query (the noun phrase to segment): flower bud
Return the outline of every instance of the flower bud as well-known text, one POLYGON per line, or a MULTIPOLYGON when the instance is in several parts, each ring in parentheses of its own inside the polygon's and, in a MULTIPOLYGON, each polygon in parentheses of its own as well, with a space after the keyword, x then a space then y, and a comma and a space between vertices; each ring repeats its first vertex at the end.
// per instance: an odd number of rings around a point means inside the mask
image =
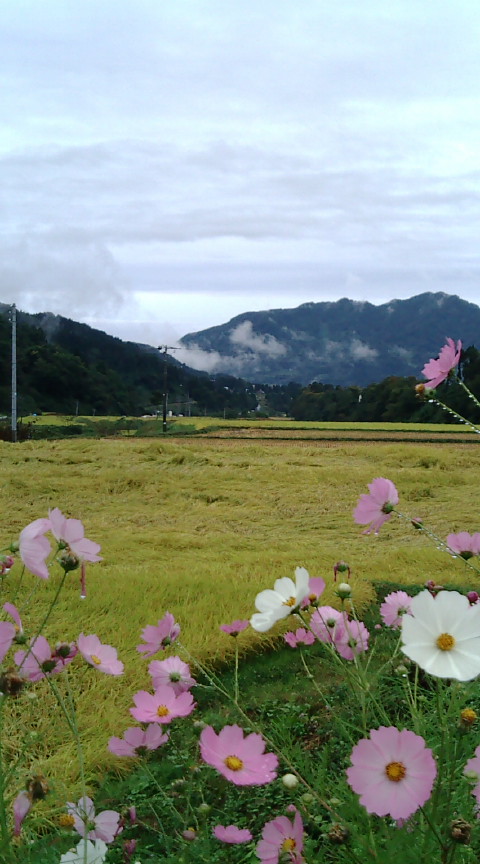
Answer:
POLYGON ((339 823, 334 823, 331 827, 327 834, 329 840, 337 845, 345 844, 349 837, 349 832, 347 828, 343 826, 339 823))
POLYGON ((69 572, 76 569, 80 566, 80 562, 79 558, 71 553, 64 551, 58 556, 57 560, 60 565, 65 572, 69 572))
POLYGON ((339 583, 336 593, 339 598, 344 599, 351 597, 352 591, 351 586, 347 583, 339 583))
POLYGON ((334 572, 334 581, 336 581, 337 575, 339 573, 347 573, 347 578, 351 577, 350 576, 350 568, 348 564, 342 560, 336 563, 333 568, 334 572))
POLYGON ((197 835, 196 831, 193 827, 189 827, 189 828, 183 831, 182 833, 182 837, 187 840, 192 841, 196 839, 197 835))
POLYGON ((426 390, 425 383, 420 383, 415 386, 415 388, 416 396, 421 399, 423 399, 425 395, 426 390))
POLYGON ((288 789, 294 789, 298 786, 299 782, 298 778, 293 773, 286 773, 282 778, 282 782, 284 786, 288 789))
POLYGON ((201 802, 198 806, 197 808, 197 812, 204 815, 208 814, 211 810, 211 805, 205 802, 201 802))
POLYGON ((421 518, 417 517, 411 519, 411 523, 413 527, 417 530, 421 530, 423 527, 423 522, 421 518))
POLYGON ((303 805, 307 807, 315 801, 315 796, 308 792, 304 793, 301 797, 301 801, 303 805))
POLYGON ((472 825, 462 818, 458 818, 452 822, 450 827, 451 831, 451 836, 454 841, 461 844, 468 845, 471 837, 472 825))
POLYGON ((479 594, 475 591, 469 591, 466 596, 469 601, 470 605, 474 605, 478 602, 480 598, 479 594))
POLYGON ((476 722, 477 718, 477 714, 474 709, 470 708, 466 708, 461 711, 460 716, 460 720, 462 728, 470 728, 476 722))

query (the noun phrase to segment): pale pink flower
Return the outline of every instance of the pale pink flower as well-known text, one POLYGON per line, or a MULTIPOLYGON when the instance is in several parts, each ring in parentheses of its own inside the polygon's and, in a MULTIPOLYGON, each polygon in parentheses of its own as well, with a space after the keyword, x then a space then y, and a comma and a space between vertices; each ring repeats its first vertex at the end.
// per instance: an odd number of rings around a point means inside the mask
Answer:
POLYGON ((224 625, 220 625, 220 629, 224 632, 234 637, 235 637, 241 632, 248 628, 250 621, 244 619, 234 620, 231 624, 224 625))
POLYGON ((124 665, 117 657, 117 652, 115 648, 109 645, 102 644, 97 636, 93 634, 86 636, 82 633, 78 638, 77 643, 79 651, 87 662, 99 671, 116 676, 122 674, 124 669, 124 665))
POLYGON ((337 632, 342 629, 343 621, 343 613, 330 606, 320 606, 313 613, 310 620, 310 627, 313 632, 319 641, 327 643, 333 643, 337 632))
POLYGON ((315 642, 315 636, 309 631, 304 628, 299 628, 294 632, 291 631, 284 634, 285 641, 290 647, 295 648, 299 644, 310 645, 315 642))
POLYGON ((389 815, 394 819, 406 819, 429 799, 437 771, 432 751, 426 747, 423 738, 406 729, 400 731, 395 727, 382 727, 370 731, 370 738, 364 738, 354 746, 351 756, 352 766, 346 770, 349 784, 356 793, 360 795, 360 802, 368 812, 381 816, 389 815))
POLYGON ((405 592, 400 590, 391 593, 387 595, 379 610, 380 614, 385 625, 397 629, 401 627, 403 614, 411 614, 411 610, 410 606, 412 598, 405 592))
POLYGON ((120 814, 112 810, 106 810, 96 815, 93 801, 87 795, 85 798, 81 798, 76 805, 70 802, 67 803, 67 809, 70 815, 73 817, 75 830, 83 837, 93 841, 98 839, 108 844, 112 842, 124 828, 120 824, 120 814))
POLYGON ((41 635, 30 639, 29 650, 20 650, 15 653, 14 660, 23 676, 34 682, 38 681, 48 676, 52 676, 61 672, 63 667, 52 655, 52 650, 46 638, 41 635))
POLYGON ((360 497, 353 515, 356 522, 360 524, 366 524, 369 526, 363 533, 368 534, 373 531, 376 535, 384 523, 391 518, 391 514, 399 499, 397 490, 393 482, 385 478, 376 478, 368 486, 369 490, 369 494, 362 494, 360 497))
POLYGON ((213 833, 216 838, 224 843, 233 844, 240 844, 248 842, 252 839, 252 833, 247 829, 241 829, 234 825, 225 826, 217 825, 213 829, 213 833))
POLYGON ((138 721, 144 723, 154 723, 167 724, 177 717, 185 717, 192 713, 196 706, 191 693, 186 691, 177 695, 170 685, 162 685, 155 690, 154 695, 142 690, 136 693, 133 697, 136 707, 130 709, 130 713, 138 721))
POLYGON ((306 608, 311 605, 318 605, 319 600, 326 587, 326 584, 324 579, 320 577, 310 577, 308 584, 308 594, 302 602, 301 607, 306 608))
POLYGON ((144 628, 140 637, 146 642, 146 645, 138 645, 136 650, 148 657, 152 656, 159 651, 163 650, 176 640, 180 632, 180 625, 175 621, 174 617, 171 613, 167 612, 163 618, 157 621, 157 625, 149 625, 144 628))
POLYGON ((295 809, 293 822, 286 816, 280 816, 266 823, 262 832, 262 838, 257 845, 256 854, 263 864, 276 864, 280 861, 287 861, 293 864, 301 864, 304 860, 302 855, 303 845, 303 823, 299 812, 295 809))
POLYGON ((69 551, 81 561, 85 561, 95 563, 103 559, 97 555, 101 548, 100 545, 84 537, 84 528, 82 522, 77 519, 66 518, 57 507, 49 511, 49 518, 51 530, 58 543, 64 544, 69 551))
POLYGON ((337 651, 344 659, 353 660, 355 656, 368 650, 368 644, 369 632, 362 621, 350 620, 344 616, 341 628, 336 630, 334 644, 337 651))
POLYGON ((55 660, 59 665, 63 667, 71 663, 78 653, 78 649, 75 643, 59 642, 55 645, 55 649, 52 653, 52 660, 55 660))
POLYGON ((136 757, 141 755, 147 750, 153 751, 168 741, 169 737, 168 733, 164 734, 160 726, 157 723, 153 724, 149 724, 145 730, 138 727, 131 727, 124 732, 123 738, 112 736, 109 740, 108 745, 108 749, 117 756, 128 757, 136 757))
POLYGON ((438 359, 430 359, 425 365, 421 373, 429 380, 424 385, 426 389, 434 389, 447 378, 452 370, 458 365, 460 358, 462 346, 461 340, 458 340, 456 346, 453 339, 447 337, 447 341, 441 350, 438 359))
POLYGON ((177 695, 182 692, 188 690, 198 682, 190 675, 190 667, 177 656, 172 656, 162 661, 155 660, 150 663, 148 669, 150 676, 151 674, 154 689, 166 684, 171 686, 177 695))
POLYGON ((29 812, 32 806, 32 800, 28 793, 24 790, 18 794, 13 803, 14 825, 14 836, 19 836, 21 832, 21 826, 24 819, 29 812))
POLYGON ((11 603, 7 602, 3 605, 3 609, 15 620, 15 625, 7 621, 0 622, 0 662, 2 662, 9 650, 15 638, 23 633, 23 626, 17 608, 11 603))
POLYGON ((19 541, 19 554, 26 568, 33 574, 44 579, 48 579, 49 573, 46 561, 51 552, 50 544, 48 540, 44 535, 51 527, 49 519, 41 518, 34 521, 25 527, 20 534, 19 541))
POLYGON ((237 724, 223 727, 218 736, 211 725, 202 730, 200 738, 200 746, 202 759, 217 770, 227 779, 237 785, 263 785, 275 780, 278 763, 277 755, 271 753, 265 753, 265 742, 259 733, 251 733, 244 737, 244 732, 237 724))
POLYGON ((480 554, 480 533, 478 532, 471 535, 467 532, 461 532, 456 534, 454 533, 448 535, 446 541, 450 551, 455 554, 467 560, 476 555, 480 554))
POLYGON ((475 755, 470 759, 467 762, 464 769, 464 774, 470 775, 475 774, 478 782, 472 789, 472 793, 475 797, 479 805, 480 803, 480 744, 474 751, 475 755))

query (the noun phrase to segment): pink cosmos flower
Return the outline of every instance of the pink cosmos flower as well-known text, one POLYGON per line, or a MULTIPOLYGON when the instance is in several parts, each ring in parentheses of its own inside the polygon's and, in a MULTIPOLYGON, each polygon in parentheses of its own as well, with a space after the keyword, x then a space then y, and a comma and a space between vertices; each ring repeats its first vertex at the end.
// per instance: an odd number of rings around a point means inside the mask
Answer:
POLYGON ((23 790, 18 794, 13 803, 14 825, 14 836, 19 836, 21 832, 21 826, 24 819, 29 812, 32 806, 32 800, 27 791, 23 790))
POLYGON ((263 785, 275 780, 278 763, 277 755, 271 753, 265 753, 265 742, 259 733, 251 733, 244 737, 244 732, 237 724, 225 726, 217 736, 212 726, 207 726, 202 732, 200 738, 200 746, 202 759, 225 777, 236 785, 263 785))
POLYGON ((425 365, 421 373, 429 380, 424 385, 426 389, 434 389, 448 377, 450 372, 458 365, 460 358, 462 346, 461 340, 458 340, 456 346, 453 339, 447 337, 447 341, 441 350, 438 359, 431 359, 425 365))
POLYGON ((343 657, 348 660, 353 660, 355 656, 368 650, 368 644, 369 632, 363 623, 355 620, 348 620, 345 616, 340 628, 336 630, 334 642, 337 652, 343 657))
POLYGON ((295 809, 293 822, 286 816, 281 816, 266 823, 262 832, 262 838, 257 845, 256 853, 263 864, 276 864, 280 861, 288 861, 292 864, 301 864, 304 860, 302 855, 303 845, 303 823, 299 812, 295 809))
POLYGON ((472 793, 475 797, 479 805, 480 803, 480 744, 475 750, 475 755, 469 760, 467 762, 464 769, 464 774, 475 774, 478 782, 472 789, 472 793))
POLYGON ((447 536, 446 542, 451 552, 467 560, 476 555, 480 554, 480 533, 478 532, 471 535, 467 532, 461 532, 456 534, 452 533, 447 536))
POLYGON ((360 524, 366 524, 369 526, 363 533, 368 534, 372 532, 378 534, 381 526, 391 518, 391 514, 399 499, 398 493, 394 484, 389 480, 385 478, 376 478, 368 486, 369 490, 369 494, 362 494, 360 497, 353 515, 356 522, 360 524))
POLYGON ((124 664, 117 657, 117 652, 115 648, 109 645, 102 644, 97 636, 93 634, 86 636, 82 633, 78 638, 77 643, 79 651, 87 662, 99 671, 116 676, 122 674, 124 669, 124 664))
POLYGON ((106 810, 96 815, 93 801, 88 797, 79 799, 77 806, 69 801, 67 804, 67 809, 70 815, 73 817, 75 830, 82 836, 92 841, 99 839, 108 844, 112 842, 124 828, 120 824, 120 814, 112 810, 106 810))
POLYGON ((351 755, 352 767, 347 769, 348 783, 355 792, 360 795, 360 802, 368 812, 381 816, 389 815, 394 819, 406 819, 429 799, 437 772, 435 761, 431 750, 426 748, 424 739, 408 730, 382 726, 378 730, 370 730, 370 738, 361 739, 354 748, 351 755))
POLYGON ((172 656, 162 661, 154 660, 149 665, 148 670, 151 675, 154 689, 166 684, 171 686, 177 695, 182 692, 188 690, 198 682, 190 675, 190 667, 177 656, 172 656))
POLYGON ((138 721, 144 723, 154 723, 167 724, 177 717, 185 717, 192 713, 196 706, 191 693, 186 691, 177 695, 170 685, 162 685, 155 690, 154 695, 142 690, 136 693, 133 697, 136 707, 130 709, 130 713, 138 721))
POLYGON ((20 534, 19 541, 19 554, 26 568, 33 574, 44 579, 48 579, 49 573, 48 568, 45 562, 51 551, 50 543, 44 535, 51 527, 49 519, 42 518, 34 521, 25 527, 20 534))
POLYGON ((343 614, 339 611, 330 606, 322 606, 317 608, 311 616, 310 625, 311 629, 319 641, 327 643, 333 643, 337 632, 342 628, 343 614))
POLYGON ((108 749, 117 756, 128 757, 136 757, 141 755, 144 751, 149 750, 153 751, 169 740, 168 733, 164 734, 160 726, 155 723, 147 726, 146 730, 136 727, 131 727, 124 732, 123 738, 112 736, 109 740, 108 745, 108 749))
POLYGON ((231 844, 240 844, 248 842, 252 839, 252 833, 247 829, 241 829, 234 825, 224 826, 218 825, 213 828, 213 835, 220 841, 231 844))
POLYGON ((401 627, 403 614, 411 614, 410 607, 412 598, 404 591, 392 592, 386 596, 384 601, 380 607, 380 614, 385 625, 397 629, 401 627))
POLYGON ((7 621, 0 622, 0 663, 4 659, 17 635, 23 633, 23 626, 17 609, 12 603, 6 602, 3 606, 4 610, 11 615, 15 622, 15 625, 7 621))
POLYGON ((287 632, 284 636, 285 641, 290 647, 295 648, 299 644, 312 645, 315 641, 315 637, 312 632, 308 631, 304 628, 299 628, 294 632, 287 632))
POLYGON ((233 621, 231 624, 224 625, 220 625, 220 629, 233 637, 235 637, 241 632, 248 628, 250 621, 243 619, 233 621))
POLYGON ((96 563, 103 559, 97 555, 101 548, 100 545, 84 537, 84 528, 82 522, 77 519, 66 518, 57 507, 49 511, 49 520, 52 533, 58 542, 66 545, 69 551, 81 561, 96 563))
POLYGON ((163 618, 159 620, 156 626, 152 625, 146 626, 142 632, 141 637, 146 643, 146 645, 138 645, 136 650, 148 657, 152 656, 159 651, 163 650, 176 640, 180 632, 180 625, 175 621, 174 617, 171 613, 167 612, 163 618))
POLYGON ((311 605, 317 605, 320 598, 325 589, 326 585, 325 580, 320 577, 313 577, 309 579, 308 586, 308 594, 302 602, 301 607, 306 608, 311 605))
POLYGON ((20 650, 15 653, 14 660, 23 675, 31 681, 36 682, 48 676, 55 675, 62 671, 63 666, 57 660, 53 658, 52 650, 46 638, 40 635, 31 639, 28 650, 20 650))

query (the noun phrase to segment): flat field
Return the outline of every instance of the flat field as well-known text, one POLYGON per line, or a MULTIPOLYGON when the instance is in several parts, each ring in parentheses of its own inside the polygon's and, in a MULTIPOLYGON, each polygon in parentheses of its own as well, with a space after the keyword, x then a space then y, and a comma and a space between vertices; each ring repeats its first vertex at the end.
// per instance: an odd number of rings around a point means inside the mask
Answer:
MULTIPOLYGON (((88 568, 88 599, 80 601, 78 575, 73 572, 44 633, 51 641, 76 639, 79 633, 97 633, 103 642, 116 646, 126 670, 121 679, 103 675, 75 661, 72 681, 86 757, 88 781, 92 784, 116 763, 105 748, 110 735, 120 735, 129 726, 133 692, 148 685, 147 664, 136 651, 141 629, 171 611, 182 625, 181 641, 196 657, 217 662, 228 657, 232 640, 218 630, 219 624, 253 614, 255 594, 282 576, 292 576, 296 566, 305 566, 312 576, 324 576, 328 585, 324 601, 334 605, 333 564, 343 558, 352 568, 351 581, 359 607, 372 597, 374 580, 390 580, 412 585, 429 579, 475 585, 464 565, 441 552, 406 521, 394 518, 385 525, 378 537, 364 536, 351 517, 357 498, 375 476, 386 476, 398 486, 401 512, 421 518, 443 539, 449 531, 480 531, 478 508, 480 452, 475 444, 327 441, 287 441, 168 437, 164 439, 128 439, 41 441, 14 445, 0 442, 4 547, 9 544, 29 521, 47 515, 49 508, 57 506, 68 516, 83 520, 86 536, 102 544, 103 562, 88 568)), ((40 698, 31 700, 27 693, 14 703, 9 729, 12 753, 28 732, 32 707, 38 739, 31 761, 21 768, 46 772, 54 781, 58 801, 76 800, 77 756, 54 700, 43 681, 31 691, 40 698)), ((48 583, 25 574, 20 595, 34 594, 21 608, 27 633, 34 634, 57 587, 60 575, 54 567, 48 583)), ((3 603, 17 587, 20 569, 17 564, 2 588, 3 603)), ((260 650, 266 640, 252 632, 243 639, 247 650, 260 650)))

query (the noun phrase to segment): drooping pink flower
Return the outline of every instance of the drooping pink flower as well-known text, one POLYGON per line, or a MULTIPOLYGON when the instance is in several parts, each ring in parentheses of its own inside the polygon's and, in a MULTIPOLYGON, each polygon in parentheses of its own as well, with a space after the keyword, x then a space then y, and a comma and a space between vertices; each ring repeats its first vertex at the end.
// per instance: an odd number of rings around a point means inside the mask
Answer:
POLYGON ((128 757, 137 757, 147 750, 155 750, 169 740, 169 733, 163 733, 161 727, 156 723, 149 724, 145 730, 138 727, 131 727, 124 732, 123 738, 112 736, 109 740, 108 745, 108 749, 117 756, 128 757))
POLYGON ((97 555, 101 548, 100 545, 84 537, 84 526, 80 520, 65 517, 58 508, 49 511, 49 520, 52 533, 58 542, 65 545, 69 551, 81 561, 86 561, 92 563, 97 563, 103 559, 97 555))
POLYGON ((426 389, 434 389, 447 378, 452 370, 458 365, 460 358, 462 346, 461 340, 458 340, 456 346, 453 339, 447 338, 447 343, 443 346, 437 359, 430 359, 425 365, 421 373, 429 380, 424 385, 426 389))
POLYGON ((63 667, 52 655, 52 650, 47 640, 44 636, 41 635, 30 639, 28 650, 20 650, 15 653, 14 660, 23 676, 34 682, 59 673, 63 667))
POLYGON ((336 630, 334 644, 337 651, 344 659, 353 660, 355 656, 368 650, 368 646, 369 632, 362 621, 350 620, 344 615, 341 628, 336 630))
POLYGON ((360 796, 360 802, 368 812, 381 816, 389 815, 394 819, 406 819, 429 799, 437 772, 435 761, 431 750, 426 748, 424 739, 409 730, 383 726, 378 729, 370 731, 370 738, 361 739, 353 749, 351 756, 352 766, 347 769, 347 776, 350 787, 360 796))
POLYGON ((265 785, 275 779, 278 760, 276 755, 272 753, 265 753, 265 741, 259 733, 251 733, 244 737, 244 732, 237 724, 224 726, 217 736, 212 726, 207 726, 202 732, 200 738, 200 747, 202 759, 225 777, 236 785, 265 785))
POLYGON ((472 789, 472 793, 480 806, 480 745, 474 750, 474 756, 470 759, 467 762, 464 769, 464 774, 470 775, 476 775, 477 783, 472 789))
POLYGON ((310 627, 313 632, 319 641, 327 643, 334 643, 336 632, 342 627, 343 615, 341 611, 337 610, 330 606, 321 606, 316 609, 312 615, 310 621, 310 627))
POLYGON ((303 845, 303 823, 299 812, 295 809, 293 822, 286 816, 280 816, 266 823, 262 832, 262 838, 257 845, 256 853, 263 864, 276 864, 280 861, 288 861, 292 864, 301 864, 304 860, 302 855, 303 845))
POLYGON ((62 667, 68 665, 78 655, 78 649, 75 643, 57 642, 54 650, 52 653, 52 660, 54 660, 62 667))
POLYGON ((32 797, 23 789, 16 797, 13 804, 14 824, 14 836, 19 836, 21 832, 21 826, 24 819, 29 812, 32 806, 32 797))
POLYGON ((78 650, 87 662, 99 671, 116 676, 122 674, 124 669, 124 664, 117 657, 117 652, 115 648, 109 645, 105 645, 101 643, 99 638, 94 634, 86 636, 82 633, 78 638, 77 642, 78 650))
POLYGON ((2 662, 9 650, 15 638, 23 633, 23 628, 19 613, 15 605, 7 601, 3 606, 3 608, 14 620, 16 624, 6 621, 0 622, 0 662, 2 662))
POLYGON ((50 544, 48 540, 44 535, 51 527, 49 519, 43 518, 35 520, 24 528, 20 534, 19 541, 19 553, 22 561, 27 569, 33 574, 44 579, 48 579, 49 573, 46 561, 51 552, 50 544))
POLYGON ((252 833, 247 829, 241 829, 234 825, 225 826, 217 825, 213 829, 213 833, 216 838, 224 843, 233 844, 240 844, 248 842, 252 839, 252 833))
POLYGON ((186 691, 177 695, 170 685, 162 685, 155 690, 154 695, 142 690, 133 695, 136 708, 130 708, 130 712, 137 721, 144 723, 152 723, 169 724, 174 718, 189 716, 196 706, 191 693, 186 691))
POLYGON ((196 680, 190 675, 190 669, 188 665, 177 656, 173 656, 161 661, 155 660, 150 663, 148 669, 150 676, 151 674, 154 689, 166 684, 171 686, 177 695, 189 689, 196 684, 196 680))
POLYGON ((386 596, 384 601, 380 607, 379 611, 383 621, 388 626, 398 630, 401 626, 403 614, 411 614, 410 610, 410 606, 412 598, 405 592, 400 590, 391 593, 386 596))
POLYGON ((312 632, 308 631, 304 628, 299 628, 294 632, 291 631, 284 634, 284 640, 290 647, 295 648, 299 644, 310 645, 315 642, 315 637, 312 632))
POLYGON ((158 621, 157 625, 149 625, 144 628, 140 637, 146 642, 146 645, 138 645, 136 650, 148 657, 152 656, 159 651, 163 650, 174 642, 177 638, 180 632, 180 625, 175 621, 174 617, 171 613, 167 612, 163 618, 158 621))
POLYGON ((306 608, 311 605, 318 605, 319 600, 325 589, 326 585, 325 580, 320 577, 310 577, 308 584, 308 594, 301 603, 302 608, 306 608))
POLYGON ((384 523, 391 518, 391 514, 399 500, 398 492, 393 482, 385 478, 376 478, 368 486, 369 490, 369 494, 362 494, 360 497, 353 515, 356 522, 360 524, 366 524, 369 526, 363 533, 368 534, 373 531, 376 535, 384 523))
POLYGON ((220 629, 224 632, 234 637, 248 628, 250 621, 244 619, 234 620, 231 624, 220 625, 220 629))
POLYGON ((480 533, 478 532, 471 535, 467 532, 459 532, 458 534, 452 533, 447 536, 446 542, 450 551, 455 554, 467 560, 476 555, 480 555, 480 533))
POLYGON ((108 844, 112 842, 124 828, 120 824, 120 814, 112 810, 105 810, 96 815, 93 801, 87 795, 85 798, 81 798, 76 805, 70 802, 67 803, 67 809, 70 815, 73 817, 75 830, 82 836, 92 841, 99 839, 108 844))

